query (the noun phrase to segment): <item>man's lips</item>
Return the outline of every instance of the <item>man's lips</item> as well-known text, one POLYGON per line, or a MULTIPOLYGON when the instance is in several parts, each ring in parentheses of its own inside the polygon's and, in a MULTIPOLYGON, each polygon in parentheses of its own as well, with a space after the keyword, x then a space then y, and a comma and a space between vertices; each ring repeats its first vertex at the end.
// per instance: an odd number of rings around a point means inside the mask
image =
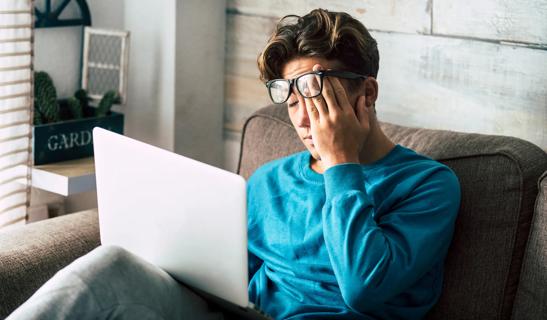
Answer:
POLYGON ((307 140, 309 141, 311 146, 314 146, 314 144, 312 136, 307 136, 303 137, 304 142, 305 141, 307 140))

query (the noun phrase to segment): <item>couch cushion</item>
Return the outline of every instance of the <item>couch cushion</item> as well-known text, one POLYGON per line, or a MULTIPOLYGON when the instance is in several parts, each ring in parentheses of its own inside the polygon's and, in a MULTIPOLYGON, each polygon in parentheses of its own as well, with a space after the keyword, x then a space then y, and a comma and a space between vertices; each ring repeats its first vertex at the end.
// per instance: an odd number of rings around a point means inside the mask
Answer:
MULTIPOLYGON (((517 138, 411 128, 382 123, 383 131, 395 142, 444 163, 452 168, 459 178, 462 189, 462 201, 453 242, 446 261, 444 290, 440 300, 427 318, 433 319, 510 318, 518 284, 521 265, 530 225, 537 188, 536 182, 541 173, 547 169, 547 154, 535 145, 517 138)), ((290 123, 286 108, 274 105, 261 109, 248 119, 244 127, 238 172, 247 178, 263 163, 304 149, 290 123)))
POLYGON ((26 300, 43 284, 59 270, 77 258, 83 255, 99 245, 99 234, 97 214, 97 210, 95 209, 38 222, 23 226, 8 228, 0 232, 0 319, 5 317, 26 300))
POLYGON ((517 293, 517 297, 515 302, 514 319, 545 319, 547 312, 547 170, 540 179, 539 183, 539 190, 529 239, 523 263, 521 277, 517 293))
POLYGON ((237 172, 247 179, 258 167, 267 162, 306 149, 299 139, 289 119, 286 108, 278 105, 272 105, 255 113, 248 118, 244 125, 240 151, 239 162, 237 172))

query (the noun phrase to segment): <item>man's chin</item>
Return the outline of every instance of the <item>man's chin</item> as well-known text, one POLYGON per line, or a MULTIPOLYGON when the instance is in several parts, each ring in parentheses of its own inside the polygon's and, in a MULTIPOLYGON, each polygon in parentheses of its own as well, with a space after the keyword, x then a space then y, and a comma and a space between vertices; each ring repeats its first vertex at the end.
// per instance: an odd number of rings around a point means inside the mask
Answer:
POLYGON ((321 159, 312 141, 308 139, 301 138, 301 142, 303 143, 306 148, 310 153, 315 160, 321 160, 321 159))
POLYGON ((312 157, 316 160, 321 160, 321 158, 314 146, 305 145, 307 146, 306 147, 310 153, 312 157))

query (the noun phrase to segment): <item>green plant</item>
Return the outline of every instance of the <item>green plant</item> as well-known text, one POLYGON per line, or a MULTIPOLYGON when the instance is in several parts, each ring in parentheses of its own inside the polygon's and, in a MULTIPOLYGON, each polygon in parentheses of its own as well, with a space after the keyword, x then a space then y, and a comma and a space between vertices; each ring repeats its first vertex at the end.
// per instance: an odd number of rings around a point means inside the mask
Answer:
POLYGON ((67 104, 73 119, 80 119, 84 117, 84 110, 89 108, 89 98, 85 89, 78 89, 74 94, 74 96, 67 99, 67 104))
POLYGON ((59 121, 60 113, 59 114, 60 109, 58 103, 56 90, 53 82, 50 76, 46 72, 40 71, 34 73, 34 124, 50 123, 59 121))
POLYGON ((112 90, 111 90, 106 93, 103 96, 97 108, 96 115, 97 116, 105 116, 109 113, 112 106, 115 102, 119 100, 119 97, 116 91, 112 90))
POLYGON ((71 114, 74 120, 75 119, 79 119, 83 118, 83 108, 81 102, 75 97, 71 97, 67 99, 67 103, 71 114))
POLYGON ((36 125, 57 122, 62 120, 81 119, 87 116, 103 117, 109 114, 113 104, 118 102, 120 98, 115 90, 111 90, 105 93, 96 108, 94 113, 86 112, 90 107, 90 99, 85 89, 80 89, 75 92, 73 97, 66 99, 66 105, 60 105, 57 96, 54 84, 50 76, 44 71, 35 72, 35 83, 34 124, 36 125), (61 118, 61 112, 63 115, 61 118))
POLYGON ((82 107, 83 108, 88 108, 89 106, 89 100, 90 100, 85 89, 79 89, 74 93, 74 97, 79 100, 80 104, 82 107))

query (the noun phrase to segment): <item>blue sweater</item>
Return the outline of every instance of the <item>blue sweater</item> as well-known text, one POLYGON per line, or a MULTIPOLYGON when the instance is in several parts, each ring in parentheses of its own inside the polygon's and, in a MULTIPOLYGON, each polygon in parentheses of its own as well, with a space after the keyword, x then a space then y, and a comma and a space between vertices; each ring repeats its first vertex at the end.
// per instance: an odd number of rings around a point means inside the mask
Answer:
POLYGON ((336 165, 320 175, 310 168, 310 153, 306 151, 268 163, 257 170, 249 180, 248 187, 249 290, 250 300, 276 319, 421 319, 439 298, 442 286, 443 264, 452 236, 460 201, 460 188, 456 176, 448 167, 404 147, 398 145, 383 158, 369 165, 351 164, 336 165))

